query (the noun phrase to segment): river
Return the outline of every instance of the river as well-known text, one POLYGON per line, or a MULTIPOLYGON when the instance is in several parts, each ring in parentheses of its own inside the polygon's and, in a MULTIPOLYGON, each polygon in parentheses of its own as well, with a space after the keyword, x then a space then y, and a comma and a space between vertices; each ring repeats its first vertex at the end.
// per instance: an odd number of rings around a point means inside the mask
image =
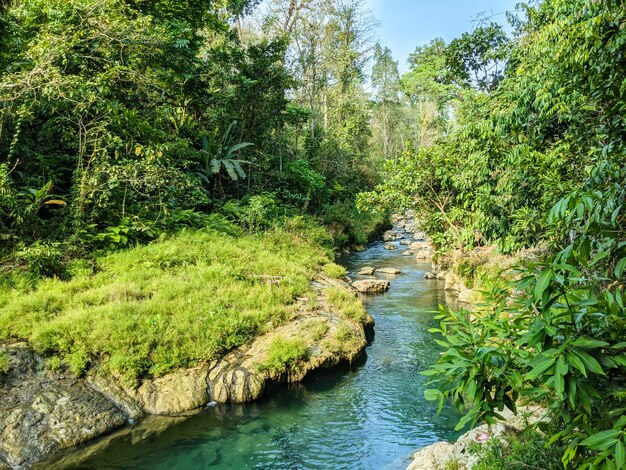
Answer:
POLYGON ((174 422, 160 417, 118 433, 83 451, 79 464, 64 463, 63 468, 142 469, 361 469, 405 469, 412 451, 440 440, 453 440, 459 435, 453 431, 458 417, 450 408, 438 415, 435 404, 426 401, 423 396, 425 379, 417 374, 436 359, 439 350, 428 330, 434 325, 433 310, 446 300, 442 282, 423 279, 423 273, 430 269, 430 264, 416 264, 414 256, 401 256, 401 249, 393 251, 385 250, 382 242, 376 242, 365 251, 342 256, 338 261, 352 274, 364 266, 400 268, 404 273, 396 276, 375 275, 392 281, 388 294, 368 297, 366 307, 376 322, 375 337, 366 350, 366 356, 352 367, 318 373, 299 384, 288 387, 277 387, 256 403, 241 406, 225 405, 212 406, 188 418, 174 422))

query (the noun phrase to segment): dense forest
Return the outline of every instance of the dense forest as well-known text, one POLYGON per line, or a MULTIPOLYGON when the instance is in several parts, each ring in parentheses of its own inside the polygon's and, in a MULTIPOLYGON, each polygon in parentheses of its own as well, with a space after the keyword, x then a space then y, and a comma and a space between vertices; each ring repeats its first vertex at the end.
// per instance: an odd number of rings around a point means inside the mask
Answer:
MULTIPOLYGON (((413 209, 441 255, 488 246, 513 258, 530 248, 541 255, 492 287, 487 300, 471 313, 441 307, 439 332, 444 350, 439 362, 425 372, 434 387, 426 395, 441 405, 450 399, 465 413, 459 427, 497 420, 501 411, 527 401, 545 403, 554 418, 536 434, 526 452, 553 454, 555 467, 624 469, 626 456, 626 4, 621 0, 545 0, 521 5, 507 15, 508 27, 484 17, 469 31, 449 42, 439 38, 415 48, 403 75, 389 48, 372 40, 377 23, 361 0, 151 0, 0 0, 0 252, 1 262, 0 338, 24 337, 80 375, 103 349, 118 362, 117 370, 135 380, 147 374, 159 374, 241 345, 268 320, 264 315, 241 324, 217 323, 198 345, 183 344, 174 354, 157 345, 148 353, 136 344, 92 345, 92 333, 60 325, 32 327, 48 314, 28 313, 35 305, 49 313, 50 277, 81 285, 77 276, 94 275, 89 288, 145 259, 158 263, 173 252, 150 245, 185 229, 202 231, 196 242, 183 235, 175 255, 209 249, 229 258, 260 243, 280 251, 285 270, 298 276, 298 284, 281 293, 285 299, 304 295, 309 274, 322 266, 332 270, 329 251, 368 244, 395 210, 413 209), (32 304, 21 304, 15 299, 39 288, 32 304), (302 250, 295 262, 287 253, 302 250)), ((142 330, 147 342, 165 341, 175 334, 164 329, 157 334, 142 330)), ((175 324, 175 332, 195 327, 193 318, 175 324)), ((247 260, 228 267, 239 272, 247 260)), ((120 317, 102 312, 108 322, 120 317)))

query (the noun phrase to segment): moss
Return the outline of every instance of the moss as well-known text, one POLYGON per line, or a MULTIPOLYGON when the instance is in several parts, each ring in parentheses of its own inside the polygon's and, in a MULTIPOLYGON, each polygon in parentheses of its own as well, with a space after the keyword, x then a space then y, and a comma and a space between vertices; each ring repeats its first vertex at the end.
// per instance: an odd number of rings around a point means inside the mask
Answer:
POLYGON ((263 362, 258 365, 259 371, 268 371, 277 374, 285 372, 297 366, 297 364, 307 359, 308 355, 308 347, 305 341, 301 338, 288 339, 283 337, 277 337, 272 340, 267 356, 263 362))
POLYGON ((330 277, 335 279, 339 279, 346 275, 347 273, 346 269, 343 267, 334 263, 329 263, 324 265, 323 269, 324 273, 330 277))
POLYGON ((0 350, 0 375, 3 375, 9 372, 10 368, 10 358, 7 352, 5 351, 0 350))
POLYGON ((325 290, 325 294, 328 301, 333 308, 346 317, 364 324, 367 319, 367 313, 360 300, 348 290, 334 287, 330 287, 325 290))
POLYGON ((290 318, 299 297, 314 297, 310 281, 329 260, 328 250, 307 240, 307 226, 295 231, 294 227, 256 235, 234 236, 212 230, 189 231, 142 246, 118 252, 96 259, 94 268, 77 265, 71 280, 42 279, 33 288, 12 283, 11 288, 0 291, 0 337, 27 340, 56 367, 66 367, 80 375, 96 362, 131 382, 147 375, 160 376, 178 367, 187 367, 219 357, 290 318))

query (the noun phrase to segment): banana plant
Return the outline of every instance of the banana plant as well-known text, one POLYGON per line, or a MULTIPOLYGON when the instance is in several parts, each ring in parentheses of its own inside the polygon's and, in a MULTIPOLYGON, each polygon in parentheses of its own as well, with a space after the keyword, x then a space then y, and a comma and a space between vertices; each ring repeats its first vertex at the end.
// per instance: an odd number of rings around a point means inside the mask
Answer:
POLYGON ((210 141, 206 135, 202 137, 202 151, 204 167, 203 171, 198 173, 199 177, 208 183, 211 176, 219 176, 224 169, 231 181, 236 181, 246 178, 246 174, 242 167, 242 164, 252 165, 253 163, 249 161, 237 158, 237 154, 240 150, 255 145, 249 142, 243 142, 232 145, 230 144, 232 132, 238 121, 233 121, 228 127, 222 138, 220 145, 210 141))

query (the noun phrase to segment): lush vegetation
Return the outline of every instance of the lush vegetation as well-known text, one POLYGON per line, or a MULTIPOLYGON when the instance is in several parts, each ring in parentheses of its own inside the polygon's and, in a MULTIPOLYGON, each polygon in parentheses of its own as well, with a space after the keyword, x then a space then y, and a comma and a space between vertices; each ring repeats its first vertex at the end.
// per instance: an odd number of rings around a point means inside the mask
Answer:
POLYGON ((26 338, 37 351, 46 357, 51 367, 66 366, 79 375, 95 363, 131 382, 147 374, 158 376, 178 367, 188 366, 216 357, 289 319, 294 310, 297 298, 312 294, 310 280, 329 259, 329 252, 310 240, 311 235, 299 225, 292 225, 290 229, 276 229, 257 235, 229 234, 210 229, 185 231, 144 246, 120 251, 97 259, 93 262, 77 261, 70 266, 73 274, 71 280, 50 279, 40 282, 34 290, 25 292, 19 289, 5 290, 0 295, 0 338, 26 338))
POLYGON ((561 449, 562 465, 585 468, 623 468, 626 461, 625 381, 626 377, 626 315, 625 298, 626 248, 625 201, 626 193, 626 9, 622 1, 583 1, 545 0, 534 6, 520 5, 523 15, 511 18, 515 34, 508 39, 497 26, 484 24, 449 44, 439 40, 416 50, 414 68, 404 79, 405 86, 417 86, 422 100, 434 105, 433 140, 411 142, 397 158, 387 164, 388 179, 376 192, 362 195, 361 205, 370 207, 392 198, 416 209, 442 251, 494 244, 504 253, 541 245, 547 253, 544 261, 527 266, 512 285, 494 288, 490 301, 472 313, 442 309, 439 329, 446 352, 428 374, 436 388, 427 393, 434 400, 452 399, 466 415, 459 426, 496 419, 504 406, 515 411, 518 401, 540 401, 551 409, 554 426, 546 430, 548 443, 561 449))
MULTIPOLYGON (((402 76, 389 48, 370 42, 374 23, 360 0, 268 0, 259 7, 256 0, 31 0, 0 3, 0 315, 0 338, 27 338, 53 367, 67 366, 79 374, 96 361, 131 381, 217 356, 286 319, 296 298, 309 292, 309 279, 320 270, 337 279, 346 273, 332 262, 329 250, 351 244, 365 244, 391 208, 413 208, 441 251, 489 246, 513 256, 524 248, 541 247, 546 257, 522 269, 513 283, 494 287, 487 302, 472 313, 442 309, 439 329, 446 352, 428 374, 436 387, 427 398, 453 401, 467 414, 459 426, 496 419, 504 406, 514 410, 520 400, 540 401, 551 408, 553 420, 544 435, 565 466, 620 468, 626 464, 626 294, 626 6, 622 0, 551 0, 521 5, 509 17, 512 33, 488 19, 449 43, 439 38, 416 48, 402 76)), ((266 366, 273 370, 289 367, 305 356, 302 344, 276 340, 266 366)), ((343 290, 327 289, 327 302, 350 318, 364 321, 363 308, 343 290)), ((311 324, 308 332, 339 352, 356 338, 344 327, 328 340, 323 325, 311 324)), ((470 265, 453 267, 470 280, 488 273, 470 265)), ((486 466, 500 451, 494 446, 485 457, 486 466)), ((8 367, 7 355, 0 354, 0 372, 8 367)), ((523 459, 524 446, 513 453, 523 459)))
MULTIPOLYGON (((308 212, 333 229, 337 245, 368 242, 368 231, 382 221, 380 217, 360 214, 351 202, 357 192, 377 181, 368 150, 367 97, 362 88, 369 47, 366 37, 369 19, 358 0, 333 4, 321 1, 322 16, 310 5, 300 5, 296 14, 288 1, 277 1, 252 16, 257 0, 136 1, 132 0, 40 0, 24 2, 4 2, 0 15, 0 254, 37 268, 39 256, 59 250, 71 258, 102 249, 115 249, 154 239, 185 226, 202 227, 206 215, 220 211, 252 231, 266 228, 282 217, 308 212), (315 50, 298 50, 305 29, 315 50), (320 24, 315 32, 307 28, 312 21, 320 24), (311 80, 305 77, 314 69, 319 74, 311 80), (262 18, 265 29, 253 25, 262 18)), ((50 266, 46 266, 41 275, 59 274, 50 266)))

